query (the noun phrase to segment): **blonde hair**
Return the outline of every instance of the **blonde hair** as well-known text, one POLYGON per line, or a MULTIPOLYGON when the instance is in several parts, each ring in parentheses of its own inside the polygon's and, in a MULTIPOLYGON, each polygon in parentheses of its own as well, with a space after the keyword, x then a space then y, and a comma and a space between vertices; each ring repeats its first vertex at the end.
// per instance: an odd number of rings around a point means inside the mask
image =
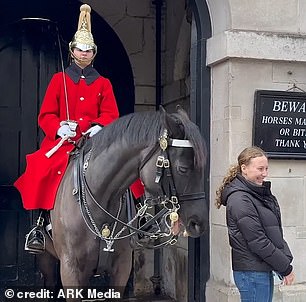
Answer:
POLYGON ((248 165, 253 158, 264 156, 267 157, 266 153, 260 148, 256 146, 252 146, 252 147, 245 148, 238 156, 237 160, 237 164, 234 165, 230 167, 222 182, 220 186, 216 191, 216 197, 215 204, 218 209, 222 206, 221 197, 222 192, 227 184, 231 182, 237 175, 241 173, 241 167, 244 163, 244 165, 248 165))

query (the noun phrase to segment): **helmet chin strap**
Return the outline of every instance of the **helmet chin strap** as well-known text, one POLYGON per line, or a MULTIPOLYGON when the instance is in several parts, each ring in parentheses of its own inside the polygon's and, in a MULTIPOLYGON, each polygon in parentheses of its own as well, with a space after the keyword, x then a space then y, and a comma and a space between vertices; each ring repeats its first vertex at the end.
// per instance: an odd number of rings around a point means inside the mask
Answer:
POLYGON ((74 53, 70 50, 71 57, 78 63, 82 65, 85 63, 87 64, 87 65, 93 61, 96 55, 96 53, 94 53, 93 57, 89 58, 80 58, 76 57, 74 53))

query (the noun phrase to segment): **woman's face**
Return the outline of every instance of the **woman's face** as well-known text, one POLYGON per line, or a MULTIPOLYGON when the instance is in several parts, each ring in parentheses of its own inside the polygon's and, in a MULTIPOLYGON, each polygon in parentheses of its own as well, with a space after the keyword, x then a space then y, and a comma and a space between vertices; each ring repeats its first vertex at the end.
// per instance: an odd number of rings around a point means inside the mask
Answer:
POLYGON ((248 165, 242 164, 241 166, 242 176, 244 176, 247 180, 252 182, 258 185, 262 185, 265 178, 267 177, 268 173, 268 161, 267 157, 263 156, 260 157, 252 158, 249 163, 248 165))
POLYGON ((94 51, 92 50, 93 49, 84 51, 78 48, 74 48, 73 51, 74 54, 77 59, 77 64, 81 67, 83 68, 91 64, 92 59, 94 55, 94 51))

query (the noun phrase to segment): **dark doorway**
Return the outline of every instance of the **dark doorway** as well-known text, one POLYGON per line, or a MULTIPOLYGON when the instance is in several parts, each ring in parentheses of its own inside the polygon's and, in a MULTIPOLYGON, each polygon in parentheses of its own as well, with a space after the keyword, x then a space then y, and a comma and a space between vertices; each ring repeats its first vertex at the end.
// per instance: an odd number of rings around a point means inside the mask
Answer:
POLYGON ((0 282, 2 286, 27 285, 37 283, 35 269, 35 258, 24 253, 23 248, 25 234, 32 222, 31 214, 23 210, 19 194, 12 185, 25 167, 25 156, 37 149, 40 137, 37 127, 37 115, 44 90, 51 75, 57 68, 58 60, 54 50, 55 46, 46 35, 51 29, 52 24, 24 21, 13 24, 0 35, 0 46, 2 73, 0 83, 0 143, 1 147, 0 166, 0 234, 3 245, 0 254, 0 282))

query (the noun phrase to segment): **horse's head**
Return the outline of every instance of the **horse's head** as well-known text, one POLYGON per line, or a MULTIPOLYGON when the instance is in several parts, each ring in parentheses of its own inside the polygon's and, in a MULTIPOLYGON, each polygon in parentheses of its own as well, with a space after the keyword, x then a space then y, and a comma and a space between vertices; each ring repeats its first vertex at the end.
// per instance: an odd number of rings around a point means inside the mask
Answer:
POLYGON ((204 172, 206 153, 204 141, 197 126, 191 122, 185 111, 179 107, 176 114, 169 114, 163 109, 161 109, 162 131, 159 143, 158 150, 154 149, 154 156, 151 149, 144 154, 144 163, 141 168, 140 174, 146 189, 147 197, 165 207, 170 210, 167 218, 172 227, 173 234, 179 234, 184 228, 190 237, 197 237, 208 230, 208 208, 204 193, 204 172))

